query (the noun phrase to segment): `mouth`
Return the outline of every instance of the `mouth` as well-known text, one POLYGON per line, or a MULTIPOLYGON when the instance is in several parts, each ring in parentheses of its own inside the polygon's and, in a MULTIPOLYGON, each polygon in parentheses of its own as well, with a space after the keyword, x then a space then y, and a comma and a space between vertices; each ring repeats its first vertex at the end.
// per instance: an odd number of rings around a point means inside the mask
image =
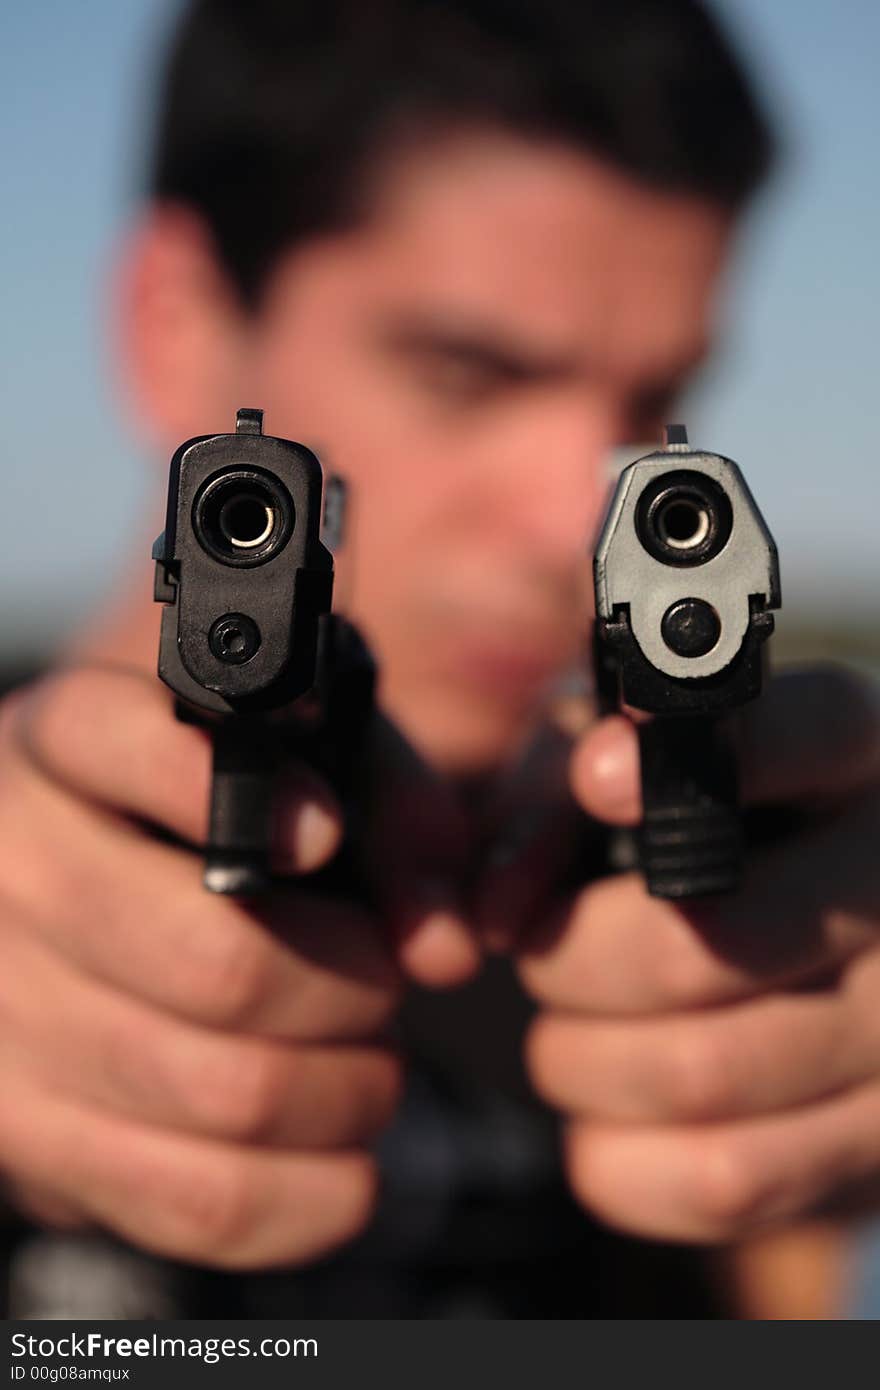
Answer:
POLYGON ((519 635, 488 628, 457 633, 449 642, 442 655, 442 667, 459 683, 492 696, 520 701, 534 698, 575 659, 576 647, 571 635, 551 637, 525 634, 519 635))

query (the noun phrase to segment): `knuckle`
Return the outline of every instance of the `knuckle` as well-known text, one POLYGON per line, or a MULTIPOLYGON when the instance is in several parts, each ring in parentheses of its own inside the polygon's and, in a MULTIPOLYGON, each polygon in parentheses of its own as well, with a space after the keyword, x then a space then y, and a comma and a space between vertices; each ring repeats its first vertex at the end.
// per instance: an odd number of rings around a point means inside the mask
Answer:
POLYGON ((379 1172, 377 1162, 369 1154, 359 1153, 348 1156, 345 1179, 337 1195, 337 1201, 333 1211, 328 1210, 326 1223, 332 1247, 353 1239, 364 1231, 373 1216, 378 1201, 379 1189, 379 1172))
POLYGON ((40 1226, 67 1233, 85 1232, 90 1228, 91 1222, 84 1212, 69 1199, 50 1188, 32 1183, 25 1179, 19 1183, 12 1179, 5 1184, 5 1194, 13 1207, 29 1220, 40 1226))
POLYGON ((362 1028, 365 1034, 380 1033, 391 1023, 398 1011, 403 998, 403 985, 400 977, 389 975, 387 980, 371 990, 365 1001, 362 1028))
POLYGON ((307 1058, 303 1070, 303 1084, 297 1093, 297 1103, 300 1111, 297 1142, 302 1147, 313 1149, 356 1149, 374 1140, 396 1112, 402 1095, 403 1071, 399 1058, 392 1052, 379 1048, 366 1050, 360 1049, 350 1055, 337 1052, 321 1056, 316 1067, 310 1068, 307 1058))
POLYGON ((697 1029, 692 1025, 685 1027, 670 1040, 662 1067, 665 1098, 674 1118, 698 1122, 722 1118, 736 1108, 738 1090, 734 1062, 728 1050, 708 1028, 697 1029))
POLYGON ((566 1128, 564 1144, 564 1166, 573 1195, 580 1205, 588 1210, 595 1210, 596 1197, 591 1147, 589 1141, 590 1130, 583 1121, 571 1121, 566 1128))
POLYGON ((303 1041, 327 1041, 331 1036, 334 1041, 363 1041, 382 1036, 392 1022, 398 1007, 399 997, 396 990, 374 984, 326 980, 304 982, 297 1001, 295 1028, 291 1022, 286 1029, 287 1036, 303 1041))
POLYGON ((685 1008, 697 1003, 707 1002, 706 995, 711 992, 713 985, 711 970, 695 946, 692 932, 683 919, 670 924, 671 929, 667 932, 663 950, 657 953, 655 964, 655 977, 658 997, 668 1009, 685 1008))
POLYGON ((215 1061, 200 1074, 194 1087, 196 1104, 201 1110, 208 1128, 228 1139, 240 1142, 258 1142, 266 1138, 272 1129, 282 1108, 287 1088, 288 1069, 280 1058, 269 1049, 250 1042, 247 1047, 238 1047, 220 1062, 215 1061))
POLYGON ((719 1239, 732 1238, 746 1231, 760 1220, 766 1204, 765 1184, 759 1171, 744 1153, 741 1147, 727 1140, 718 1139, 701 1143, 692 1174, 691 1201, 696 1218, 707 1234, 719 1239))
POLYGON ((352 1173, 351 1216, 351 1233, 356 1234, 363 1230, 371 1219, 378 1200, 379 1186, 379 1172, 375 1160, 368 1156, 363 1156, 352 1173))
MULTIPOLYGON (((195 1182, 193 1194, 180 1212, 173 1243, 189 1258, 220 1269, 264 1268, 267 1263, 296 1263, 331 1250, 361 1234, 374 1212, 378 1194, 378 1176, 376 1164, 367 1154, 346 1154, 344 1172, 336 1171, 332 1198, 317 1211, 313 1205, 302 1221, 293 1220, 279 1229, 278 1223, 267 1219, 266 1195, 251 1167, 243 1160, 230 1161, 214 1171, 208 1183, 195 1182)), ((305 1188, 297 1205, 302 1210, 305 1188)))
POLYGON ((557 1103, 559 1094, 556 1037, 552 1021, 539 1015, 531 1024, 526 1034, 524 1044, 524 1057, 526 1070, 538 1095, 550 1104, 557 1103))
POLYGON ((360 1092, 362 1096, 358 1126, 358 1133, 365 1140, 372 1138, 387 1126, 398 1109, 402 1099, 404 1084, 404 1070, 400 1058, 390 1053, 379 1056, 372 1065, 370 1083, 360 1092))
POLYGON ((0 837, 7 852, 4 856, 2 894, 2 931, 5 935, 16 925, 27 925, 29 929, 41 931, 46 939, 61 936, 75 917, 74 905, 83 900, 83 874, 74 854, 66 853, 46 833, 48 823, 44 808, 25 795, 19 795, 11 806, 6 798, 0 809, 0 837), (52 931, 45 930, 50 923, 52 931))
POLYGON ((68 771, 71 758, 71 749, 81 737, 83 723, 94 697, 98 672, 86 669, 76 669, 48 677, 36 687, 26 717, 26 743, 38 764, 52 771, 64 774, 68 771))
POLYGON ((217 1026, 232 1028, 252 1021, 271 988, 271 953, 259 937, 246 931, 241 923, 231 921, 226 924, 214 920, 206 923, 197 948, 192 947, 187 965, 188 998, 200 1018, 217 1026))
POLYGON ((186 1180, 177 1180, 169 1201, 171 1240, 176 1250, 185 1256, 217 1264, 235 1263, 238 1252, 247 1245, 257 1218, 255 1205, 253 1177, 246 1162, 234 1157, 211 1165, 206 1164, 192 1170, 186 1180))

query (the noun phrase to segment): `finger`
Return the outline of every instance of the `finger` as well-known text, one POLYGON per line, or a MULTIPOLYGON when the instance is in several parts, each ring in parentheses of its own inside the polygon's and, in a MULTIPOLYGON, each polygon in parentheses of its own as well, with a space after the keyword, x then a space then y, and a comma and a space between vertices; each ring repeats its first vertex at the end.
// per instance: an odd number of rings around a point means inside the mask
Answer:
POLYGON ((0 1184, 0 1198, 6 1207, 13 1208, 35 1224, 63 1231, 79 1231, 87 1228, 90 1224, 83 1214, 80 1206, 68 1200, 62 1199, 51 1189, 33 1184, 25 1178, 20 1181, 8 1180, 0 1184))
POLYGON ((556 1008, 625 1014, 661 1012, 732 1002, 771 989, 817 978, 877 941, 880 864, 875 847, 880 841, 880 802, 874 798, 803 834, 795 843, 780 845, 755 857, 742 893, 692 910, 648 896, 638 875, 629 874, 591 884, 564 910, 525 941, 518 966, 525 986, 538 1000, 556 1008))
POLYGON ((360 1153, 287 1154, 183 1137, 124 1121, 7 1084, 0 1095, 0 1162, 9 1171, 27 1173, 30 1183, 46 1187, 135 1244, 169 1257, 225 1268, 253 1268, 312 1260, 360 1232, 369 1216, 375 1199, 375 1172, 371 1160, 360 1153))
POLYGON ((148 1124, 242 1142, 304 1149, 346 1147, 368 1141, 388 1122, 399 1098, 399 1065, 384 1047, 286 1044, 247 1036, 236 1037, 186 1024, 73 972, 36 940, 18 937, 7 941, 3 959, 8 968, 0 979, 0 1052, 7 1075, 13 1067, 39 1078, 48 1090, 100 1106, 148 1124))
POLYGON ((15 844, 17 818, 42 827, 53 852, 10 854, 3 882, 8 922, 18 920, 79 968, 135 997, 209 1026, 301 1041, 336 1041, 367 1036, 384 1027, 398 1002, 399 984, 396 967, 372 920, 363 911, 302 891, 280 892, 267 901, 262 918, 237 900, 205 894, 198 862, 184 851, 156 843, 69 798, 53 786, 22 778, 14 796, 5 798, 0 813, 0 837, 8 847, 15 844))
POLYGON ((775 994, 726 1008, 653 1018, 612 1021, 562 1013, 546 1013, 536 1019, 527 1041, 527 1059, 533 1083, 544 1100, 570 1114, 620 1122, 645 1123, 699 1122, 746 1117, 809 1104, 871 1079, 880 1066, 880 1032, 875 1001, 880 980, 880 960, 875 953, 853 963, 839 984, 809 992, 775 994))
POLYGON ((463 911, 462 884, 468 849, 467 825, 450 787, 428 767, 399 731, 380 715, 376 716, 368 757, 366 780, 369 790, 361 855, 364 872, 383 919, 390 925, 402 969, 420 983, 440 988, 459 983, 475 974, 481 954, 463 911))
MULTIPOLYGON (((119 668, 80 667, 42 681, 20 704, 15 727, 20 747, 39 770, 56 783, 106 807, 161 827, 190 844, 206 843, 211 774, 211 746, 207 732, 174 719, 171 698, 157 680, 119 668)), ((299 764, 288 773, 280 790, 274 827, 276 868, 280 871, 309 871, 323 865, 340 845, 341 817, 328 789, 313 771, 299 764)))
MULTIPOLYGON (((742 713, 740 759, 743 797, 749 803, 775 803, 834 800, 852 795, 876 783, 880 775, 880 703, 876 682, 856 673, 830 665, 807 670, 783 672, 771 679, 762 698, 745 707, 742 713)), ((579 745, 572 763, 572 785, 579 802, 594 816, 615 824, 635 824, 642 816, 637 737, 632 722, 621 715, 602 720, 579 745)))
POLYGON ((634 825, 640 822, 642 811, 638 739, 635 725, 624 715, 611 715, 599 721, 577 746, 572 758, 570 774, 572 790, 586 812, 608 823, 619 825, 634 825))
POLYGON ((873 1083, 822 1103, 768 1118, 729 1124, 664 1127, 612 1126, 580 1119, 570 1126, 567 1148, 567 1167, 574 1191, 584 1205, 614 1226, 654 1239, 716 1243, 742 1237, 760 1229, 817 1210, 852 1187, 858 1187, 876 1176, 880 1158, 880 1085, 873 1083))

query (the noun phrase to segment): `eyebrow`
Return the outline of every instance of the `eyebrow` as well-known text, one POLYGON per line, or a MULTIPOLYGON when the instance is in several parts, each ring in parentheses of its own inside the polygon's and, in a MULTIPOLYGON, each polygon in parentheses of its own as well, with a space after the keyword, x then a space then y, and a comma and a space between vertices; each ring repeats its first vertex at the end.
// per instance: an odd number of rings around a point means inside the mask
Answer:
POLYGON ((382 321, 378 329, 378 338, 383 347, 395 354, 426 358, 446 356, 469 360, 474 366, 490 370, 511 380, 546 381, 573 377, 583 371, 585 365, 575 352, 536 346, 496 326, 441 317, 407 315, 382 321))
MULTIPOLYGON (((395 355, 427 359, 453 356, 498 375, 510 382, 537 383, 567 381, 596 373, 588 358, 579 350, 538 346, 526 342, 514 332, 498 325, 445 315, 440 311, 436 313, 405 313, 387 316, 378 324, 377 337, 383 348, 395 355)), ((664 371, 632 383, 631 394, 635 397, 668 397, 671 401, 692 382, 698 368, 702 367, 709 353, 709 342, 700 340, 664 371)))

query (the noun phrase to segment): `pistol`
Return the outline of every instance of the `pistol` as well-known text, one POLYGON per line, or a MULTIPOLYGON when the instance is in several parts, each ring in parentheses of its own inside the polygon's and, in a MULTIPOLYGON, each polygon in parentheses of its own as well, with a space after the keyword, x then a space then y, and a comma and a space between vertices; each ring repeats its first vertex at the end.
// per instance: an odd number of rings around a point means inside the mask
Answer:
POLYGON ((727 893, 739 887, 743 873, 744 833, 739 807, 735 739, 730 713, 761 693, 766 647, 781 598, 776 545, 736 463, 723 456, 691 448, 683 425, 667 426, 665 447, 628 465, 615 485, 594 554, 596 686, 602 712, 626 706, 653 716, 637 723, 644 816, 637 835, 638 857, 650 894, 678 900, 727 893))
POLYGON ((302 444, 263 434, 261 410, 239 409, 234 433, 199 436, 182 444, 171 460, 166 525, 154 547, 156 601, 163 604, 158 674, 174 693, 177 717, 208 729, 214 753, 204 883, 211 892, 247 895, 264 893, 271 885, 272 814, 279 772, 294 758, 304 759, 328 778, 345 804, 356 786, 367 728, 374 704, 375 666, 355 626, 331 611, 334 573, 333 547, 341 541, 346 493, 341 479, 325 478, 317 456, 302 444))

